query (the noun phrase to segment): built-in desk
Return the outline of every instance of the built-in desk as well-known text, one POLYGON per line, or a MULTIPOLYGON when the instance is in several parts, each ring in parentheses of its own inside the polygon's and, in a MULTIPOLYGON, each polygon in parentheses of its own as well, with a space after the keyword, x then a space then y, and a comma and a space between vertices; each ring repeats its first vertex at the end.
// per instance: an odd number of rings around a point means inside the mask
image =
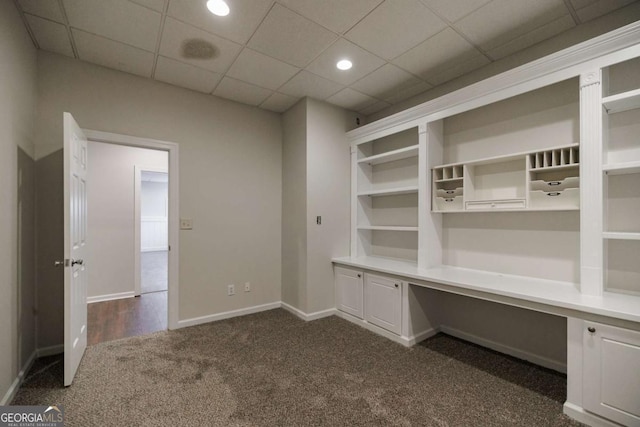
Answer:
POLYGON ((608 323, 640 330, 640 297, 606 292, 601 297, 583 295, 574 283, 547 280, 521 276, 494 273, 483 271, 447 266, 420 270, 415 263, 377 257, 342 257, 332 259, 334 264, 347 266, 370 271, 398 276, 413 285, 420 286, 534 310, 566 317, 576 317, 598 321, 605 321, 602 317, 608 318, 608 323))

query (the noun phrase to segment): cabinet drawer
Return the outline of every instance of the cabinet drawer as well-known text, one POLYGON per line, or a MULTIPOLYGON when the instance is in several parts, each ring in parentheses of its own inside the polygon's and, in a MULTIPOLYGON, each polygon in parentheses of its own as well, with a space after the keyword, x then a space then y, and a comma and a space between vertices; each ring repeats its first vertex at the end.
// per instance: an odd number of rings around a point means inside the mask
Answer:
POLYGON ((577 188, 569 188, 561 191, 530 191, 530 208, 580 208, 580 190, 577 188))
POLYGON ((457 210, 462 210, 463 206, 462 201, 462 196, 457 196, 453 197, 435 197, 435 203, 434 210, 440 211, 457 210))
POLYGON ((470 201, 466 202, 466 210, 489 210, 512 209, 524 209, 526 205, 525 199, 510 199, 506 200, 497 200, 475 201, 470 201))

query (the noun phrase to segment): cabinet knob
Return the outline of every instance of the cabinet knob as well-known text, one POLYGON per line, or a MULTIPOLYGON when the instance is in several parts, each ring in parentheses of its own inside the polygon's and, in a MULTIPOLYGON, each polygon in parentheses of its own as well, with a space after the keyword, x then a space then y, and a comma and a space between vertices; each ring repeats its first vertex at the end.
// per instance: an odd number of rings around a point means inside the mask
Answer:
POLYGON ((397 283, 393 284, 395 285, 395 288, 399 288, 399 284, 397 283))
POLYGON ((593 333, 597 332, 596 331, 596 328, 592 327, 589 327, 587 328, 588 332, 593 333))
POLYGON ((360 278, 361 278, 361 274, 357 274, 357 277, 360 278))

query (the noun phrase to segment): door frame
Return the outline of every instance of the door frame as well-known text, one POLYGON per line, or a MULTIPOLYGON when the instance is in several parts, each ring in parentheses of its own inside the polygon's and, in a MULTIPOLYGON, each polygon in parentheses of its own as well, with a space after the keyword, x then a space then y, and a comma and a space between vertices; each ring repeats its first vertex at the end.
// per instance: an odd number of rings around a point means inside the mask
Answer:
POLYGON ((141 296, 141 197, 142 193, 141 189, 142 173, 143 171, 164 173, 169 174, 168 168, 163 168, 151 166, 137 165, 134 165, 134 276, 134 291, 136 296, 141 296))
POLYGON ((177 143, 159 140, 86 129, 82 129, 89 141, 159 150, 168 152, 168 167, 169 179, 168 188, 169 192, 168 211, 168 241, 169 245, 168 260, 168 328, 171 330, 179 328, 179 208, 179 147, 177 143))

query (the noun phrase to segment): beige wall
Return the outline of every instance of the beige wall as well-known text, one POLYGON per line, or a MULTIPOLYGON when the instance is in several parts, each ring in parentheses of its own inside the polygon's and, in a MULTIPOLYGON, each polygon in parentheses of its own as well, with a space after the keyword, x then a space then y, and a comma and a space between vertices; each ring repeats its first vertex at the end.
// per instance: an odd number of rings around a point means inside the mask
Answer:
POLYGON ((309 314, 335 307, 333 278, 332 257, 347 256, 349 252, 350 220, 350 151, 345 132, 355 127, 357 114, 310 98, 304 98, 283 115, 283 209, 282 238, 283 243, 282 264, 283 277, 282 300, 305 313, 309 314), (317 215, 322 217, 321 224, 317 225, 317 215))
MULTIPOLYGON (((32 339, 24 328, 29 326, 31 320, 22 316, 29 305, 19 300, 20 296, 27 296, 21 285, 29 287, 30 276, 24 274, 30 260, 26 253, 19 257, 18 176, 19 147, 25 152, 20 154, 23 166, 29 167, 30 159, 33 155, 33 128, 36 97, 36 51, 13 2, 3 0, 0 4, 0 75, 0 201, 0 295, 0 402, 4 397, 29 354, 22 354, 32 349, 25 344, 32 339)), ((29 235, 20 233, 20 237, 28 240, 20 242, 25 250, 31 244, 29 235)), ((29 172, 23 172, 27 175, 24 181, 27 185, 29 172)))
MULTIPOLYGON (((38 55, 38 71, 39 97, 36 133, 36 151, 38 160, 61 149, 62 143, 62 112, 69 111, 83 128, 157 139, 178 143, 180 152, 180 217, 193 219, 193 231, 180 231, 180 320, 188 319, 278 301, 281 293, 281 205, 282 141, 280 115, 273 113, 154 81, 40 51, 38 55), (238 286, 248 280, 253 284, 251 293, 237 292, 232 298, 226 295, 226 285, 234 283, 238 286)), ((40 334, 43 342, 51 342, 48 336, 58 337, 62 325, 50 323, 40 334)), ((39 253, 54 253, 49 247, 57 245, 57 237, 39 245, 39 253)))
POLYGON ((311 313, 335 307, 333 279, 332 257, 348 256, 350 243, 350 148, 344 132, 355 127, 356 114, 323 102, 308 99, 307 106, 307 238, 308 242, 307 257, 307 312, 311 313), (322 216, 322 225, 316 225, 316 216, 322 216))
POLYGON ((134 200, 134 173, 136 165, 168 170, 168 152, 89 141, 88 150, 88 233, 87 237, 90 247, 87 266, 89 275, 88 297, 93 297, 134 292, 135 288, 134 243, 134 200))
POLYGON ((444 95, 474 83, 543 57, 634 22, 640 20, 640 2, 634 2, 627 6, 564 32, 547 40, 541 42, 521 51, 489 64, 476 70, 431 89, 367 117, 367 123, 383 118, 444 95))
POLYGON ((307 169, 306 157, 307 153, 306 135, 307 131, 307 102, 303 99, 282 115, 283 136, 282 165, 282 222, 281 226, 282 240, 282 301, 306 313, 307 307, 307 291, 306 287, 307 267, 307 238, 306 227, 307 205, 306 197, 307 169))

